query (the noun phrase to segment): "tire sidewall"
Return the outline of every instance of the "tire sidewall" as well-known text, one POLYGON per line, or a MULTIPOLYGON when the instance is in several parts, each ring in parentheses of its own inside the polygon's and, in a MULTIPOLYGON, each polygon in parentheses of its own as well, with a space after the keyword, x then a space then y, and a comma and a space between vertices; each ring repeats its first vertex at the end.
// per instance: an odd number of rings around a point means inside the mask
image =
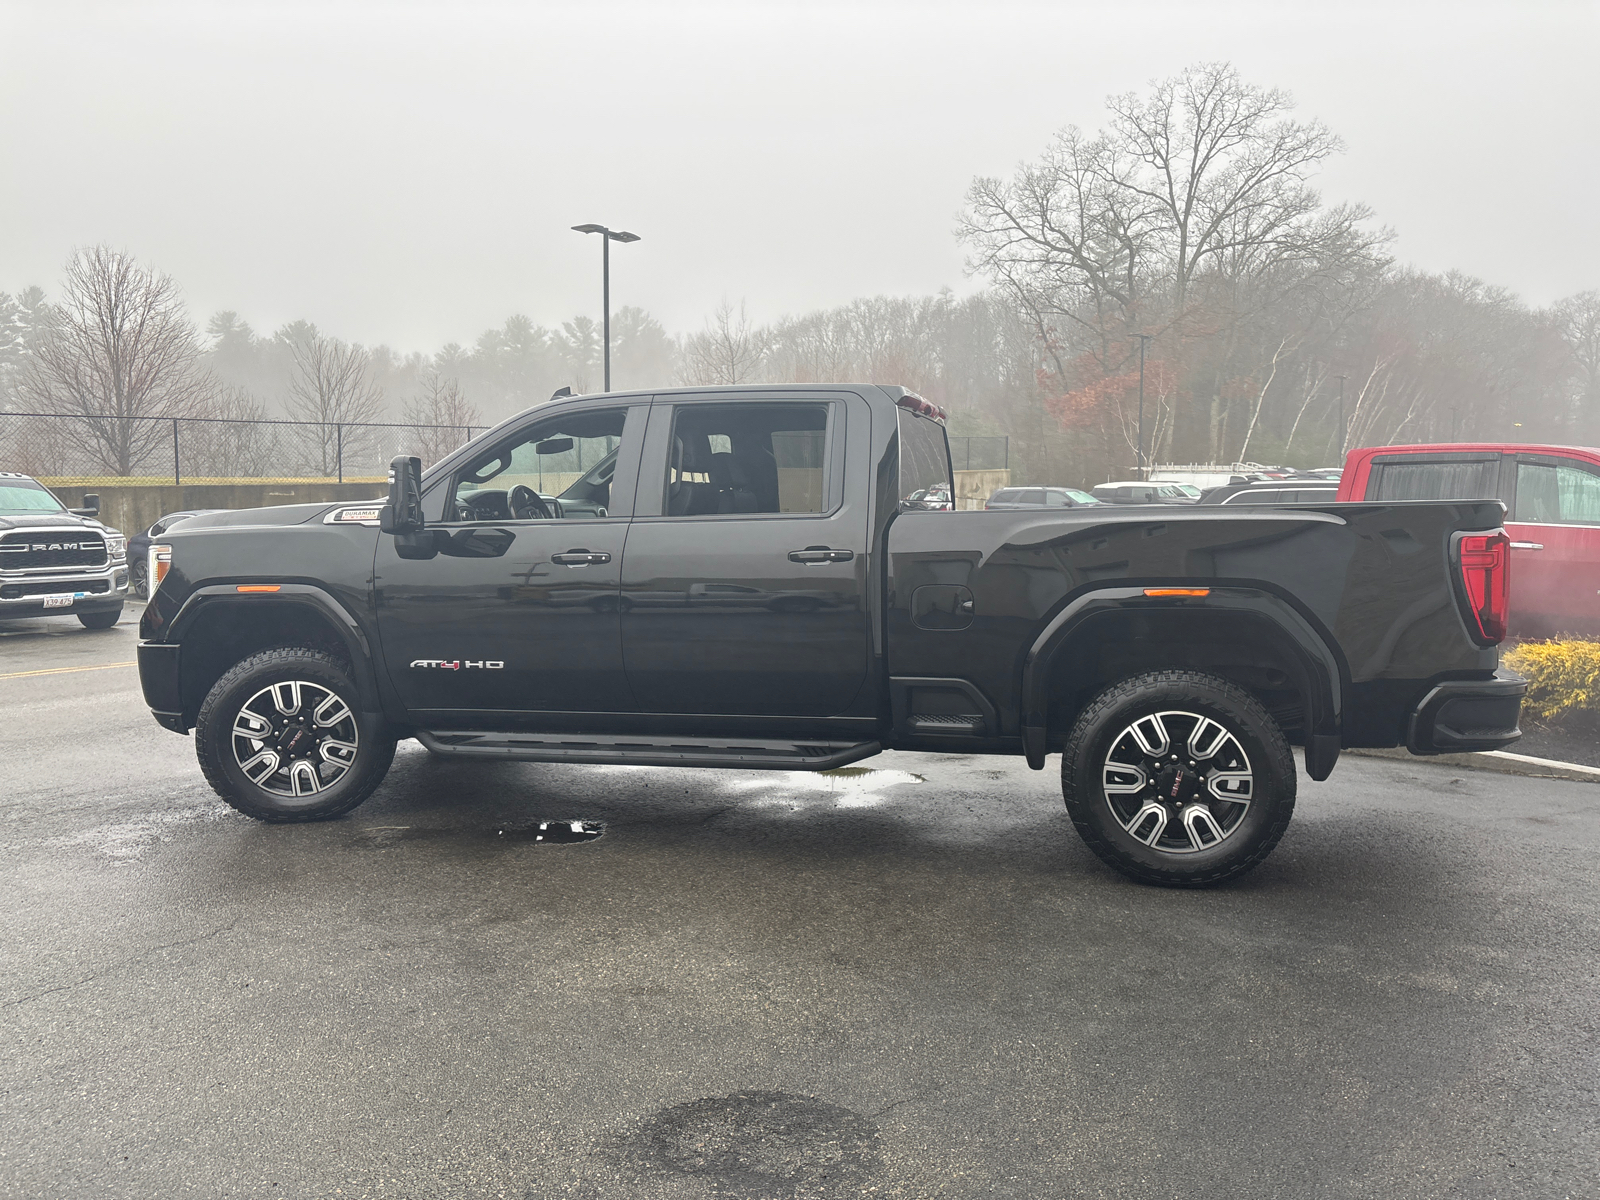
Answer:
POLYGON ((195 730, 197 749, 214 787, 232 806, 249 815, 269 820, 296 821, 325 819, 345 813, 364 800, 386 771, 393 753, 394 738, 380 714, 363 712, 358 691, 349 677, 329 656, 317 652, 287 650, 252 656, 225 674, 213 688, 202 707, 195 730), (243 772, 233 753, 233 724, 241 708, 265 687, 292 680, 314 683, 338 695, 354 715, 358 736, 356 757, 351 767, 337 782, 310 797, 296 799, 261 788, 243 772))
POLYGON ((120 605, 114 610, 104 610, 100 612, 75 614, 84 628, 93 631, 100 631, 112 628, 119 622, 124 608, 120 605))
POLYGON ((1276 725, 1251 697, 1223 681, 1161 679, 1157 681, 1128 680, 1101 695, 1112 703, 1092 703, 1072 732, 1070 752, 1063 758, 1064 795, 1075 824, 1090 846, 1112 865, 1144 881, 1177 884, 1219 882, 1249 869, 1274 846, 1293 807, 1296 781, 1292 754, 1276 725), (1187 854, 1165 853, 1144 844, 1127 832, 1113 814, 1103 789, 1103 767, 1111 748, 1127 727, 1144 715, 1171 710, 1194 712, 1218 722, 1236 738, 1248 757, 1254 777, 1253 799, 1240 825, 1220 844, 1187 854))

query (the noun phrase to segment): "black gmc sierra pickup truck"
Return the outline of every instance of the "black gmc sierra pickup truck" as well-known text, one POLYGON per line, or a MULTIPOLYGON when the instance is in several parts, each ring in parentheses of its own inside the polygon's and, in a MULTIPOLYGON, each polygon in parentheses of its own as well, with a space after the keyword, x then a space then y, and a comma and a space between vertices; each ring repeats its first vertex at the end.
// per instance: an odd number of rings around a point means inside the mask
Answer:
POLYGON ((1082 837, 1110 865, 1143 882, 1194 886, 1231 879, 1263 860, 1284 832, 1296 797, 1294 743, 1311 779, 1326 779, 1343 747, 1407 746, 1416 754, 1500 748, 1515 740, 1524 681, 1496 670, 1506 614, 1508 550, 1498 501, 1324 504, 1232 510, 1154 506, 1024 511, 937 511, 907 497, 955 493, 942 411, 898 387, 842 385, 718 388, 591 396, 549 403, 505 422, 423 472, 415 458, 395 460, 387 503, 291 506, 190 518, 151 549, 157 588, 142 620, 139 662, 145 698, 164 728, 195 734, 199 760, 214 789, 239 811, 269 821, 309 821, 348 813, 381 783, 399 737, 414 737, 436 755, 558 762, 824 770, 891 749, 1021 755, 1036 769, 1059 750, 1066 804, 1082 837))

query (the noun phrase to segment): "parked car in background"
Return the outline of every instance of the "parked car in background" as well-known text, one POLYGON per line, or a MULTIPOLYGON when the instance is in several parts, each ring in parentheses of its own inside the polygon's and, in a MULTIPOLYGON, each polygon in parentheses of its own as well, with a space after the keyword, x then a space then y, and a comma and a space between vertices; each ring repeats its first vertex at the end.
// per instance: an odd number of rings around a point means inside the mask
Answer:
POLYGON ((165 531, 183 519, 225 510, 202 509, 181 511, 163 516, 146 530, 129 538, 127 547, 129 570, 129 592, 138 599, 149 599, 149 572, 148 551, 153 540, 160 537, 165 531))
POLYGON ((1600 448, 1532 444, 1476 443, 1363 448, 1349 452, 1338 492, 1339 501, 1437 500, 1499 498, 1507 507, 1505 527, 1512 540, 1510 634, 1517 638, 1548 637, 1561 633, 1600 636, 1600 448))
POLYGON ((84 495, 84 507, 68 510, 48 489, 27 475, 0 471, 0 620, 52 615, 75 615, 88 630, 110 629, 120 617, 128 587, 125 539, 121 533, 98 520, 98 495, 84 495))
POLYGON ((1102 503, 1119 504, 1192 504, 1196 499, 1187 494, 1178 484, 1147 481, 1115 481, 1095 486, 1092 490, 1093 497, 1102 503))
POLYGON ((1071 508, 1101 503, 1095 497, 1081 490, 1061 487, 1008 487, 997 490, 985 504, 985 509, 994 510, 1061 508, 1071 508))
POLYGON ((1206 491, 1199 500, 1200 504, 1261 505, 1332 502, 1337 498, 1338 485, 1334 482, 1308 478, 1256 482, 1212 488, 1206 491))
POLYGON ((907 509, 929 511, 953 511, 955 507, 952 492, 948 484, 940 484, 929 488, 916 490, 904 498, 902 503, 907 509))

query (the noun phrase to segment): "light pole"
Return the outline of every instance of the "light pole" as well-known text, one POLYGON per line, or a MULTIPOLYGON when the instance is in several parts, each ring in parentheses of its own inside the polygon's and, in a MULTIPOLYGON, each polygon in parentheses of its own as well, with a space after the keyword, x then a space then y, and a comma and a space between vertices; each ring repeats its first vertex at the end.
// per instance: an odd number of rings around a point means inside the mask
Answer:
POLYGON ((609 296, 609 246, 612 240, 624 243, 640 241, 639 235, 624 231, 613 231, 601 225, 591 223, 570 227, 575 231, 587 234, 598 233, 602 235, 603 255, 603 328, 604 350, 604 391, 610 392, 609 296))
POLYGON ((1138 468, 1141 479, 1148 479, 1148 470, 1146 466, 1144 446, 1144 386, 1146 347, 1153 335, 1135 334, 1131 336, 1140 340, 1140 363, 1138 409, 1138 468))
POLYGON ((1346 445, 1348 438, 1348 430, 1345 419, 1344 398, 1344 386, 1347 375, 1340 374, 1334 377, 1339 381, 1338 403, 1339 409, 1339 461, 1342 466, 1346 450, 1346 445))

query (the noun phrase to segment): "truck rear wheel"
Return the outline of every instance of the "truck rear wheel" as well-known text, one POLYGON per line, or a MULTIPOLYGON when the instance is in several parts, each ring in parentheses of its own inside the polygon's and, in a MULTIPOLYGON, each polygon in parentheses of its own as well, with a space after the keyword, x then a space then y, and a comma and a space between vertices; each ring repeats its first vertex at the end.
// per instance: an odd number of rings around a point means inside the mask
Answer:
POLYGON ((1294 758, 1280 728, 1254 696, 1226 680, 1197 672, 1174 671, 1145 674, 1124 680, 1101 692, 1078 716, 1062 759, 1063 792, 1067 809, 1084 841, 1103 861, 1138 881, 1167 886, 1204 887, 1234 879, 1258 865, 1278 843, 1293 813, 1296 785, 1294 758))
POLYGON ((268 822, 299 822, 329 819, 348 813, 365 800, 384 778, 392 760, 396 740, 380 715, 361 711, 357 689, 340 660, 325 652, 304 648, 276 648, 253 655, 234 666, 217 681, 201 707, 195 729, 197 755, 206 780, 225 801, 243 814, 268 822))

